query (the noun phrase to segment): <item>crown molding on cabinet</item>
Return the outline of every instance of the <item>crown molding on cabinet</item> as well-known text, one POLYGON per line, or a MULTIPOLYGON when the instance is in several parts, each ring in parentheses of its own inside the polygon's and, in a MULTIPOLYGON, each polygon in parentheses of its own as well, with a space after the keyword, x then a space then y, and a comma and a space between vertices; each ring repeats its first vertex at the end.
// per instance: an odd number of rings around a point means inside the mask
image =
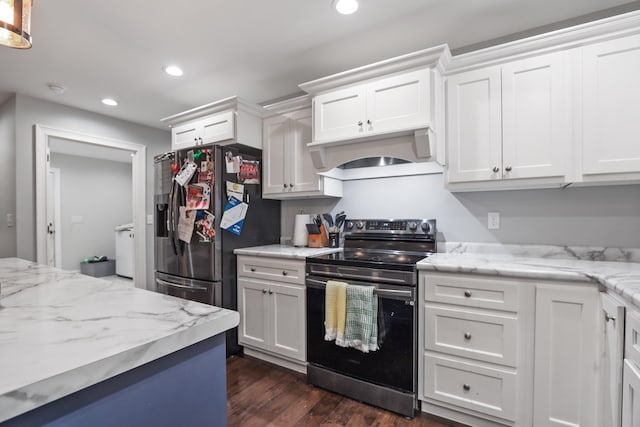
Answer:
POLYGON ((435 68, 442 72, 446 69, 451 60, 451 54, 448 45, 444 44, 438 46, 414 52, 349 70, 301 84, 298 86, 307 93, 314 95, 340 87, 362 83, 367 80, 389 75, 394 73, 407 71, 422 68, 435 68))
POLYGON ((263 118, 266 118, 274 116, 288 113, 305 108, 311 107, 312 103, 312 99, 310 95, 303 95, 266 105, 263 105, 263 118))
POLYGON ((634 11, 623 14, 553 31, 498 45, 458 55, 452 57, 451 61, 444 74, 449 75, 479 67, 483 67, 507 61, 511 61, 535 55, 574 48, 593 43, 625 36, 640 33, 640 11, 634 11))
POLYGON ((260 108, 238 97, 233 96, 207 104, 161 119, 161 121, 171 127, 172 127, 176 124, 198 119, 213 114, 232 110, 235 111, 240 111, 261 118, 263 114, 260 108))

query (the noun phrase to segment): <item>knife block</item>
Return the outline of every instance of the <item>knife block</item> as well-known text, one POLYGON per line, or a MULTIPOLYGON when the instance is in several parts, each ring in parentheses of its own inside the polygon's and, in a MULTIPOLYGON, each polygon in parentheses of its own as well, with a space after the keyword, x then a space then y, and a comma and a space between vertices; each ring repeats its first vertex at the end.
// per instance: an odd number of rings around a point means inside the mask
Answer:
POLYGON ((308 234, 308 247, 313 248, 317 248, 326 247, 329 243, 327 235, 325 225, 319 226, 320 232, 319 234, 308 234))

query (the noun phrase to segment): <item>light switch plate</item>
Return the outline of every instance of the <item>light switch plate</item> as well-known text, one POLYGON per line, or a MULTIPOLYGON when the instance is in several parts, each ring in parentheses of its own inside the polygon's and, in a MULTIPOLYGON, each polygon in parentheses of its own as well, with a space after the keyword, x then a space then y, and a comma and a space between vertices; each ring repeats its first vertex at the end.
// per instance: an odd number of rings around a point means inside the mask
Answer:
POLYGON ((149 225, 153 224, 153 215, 147 215, 146 220, 147 224, 149 225))
POLYGON ((500 213, 498 212, 489 212, 488 215, 488 229, 490 229, 495 230, 500 229, 500 213))
POLYGON ((11 213, 7 213, 6 216, 6 223, 8 228, 13 228, 15 225, 15 214, 11 213))

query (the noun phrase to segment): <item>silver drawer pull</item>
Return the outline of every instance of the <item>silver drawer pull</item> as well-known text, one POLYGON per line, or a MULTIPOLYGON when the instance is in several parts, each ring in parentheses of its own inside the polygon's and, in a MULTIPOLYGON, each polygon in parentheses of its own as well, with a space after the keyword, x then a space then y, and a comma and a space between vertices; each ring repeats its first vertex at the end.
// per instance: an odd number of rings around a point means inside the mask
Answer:
POLYGON ((268 292, 270 296, 271 294, 272 296, 273 292, 270 288, 268 292))
POLYGON ((470 290, 466 290, 464 293, 464 296, 468 298, 472 296, 472 294, 470 290))
POLYGON ((465 340, 470 340, 472 337, 471 333, 467 332, 464 335, 465 340))
POLYGON ((256 268, 255 267, 251 267, 250 270, 251 272, 255 272, 256 270, 256 268))
POLYGON ((282 275, 285 276, 289 275, 288 274, 287 271, 282 271, 282 275))
POLYGON ((266 288, 262 290, 262 293, 265 294, 267 293, 267 289, 266 288))
POLYGON ((470 391, 470 387, 471 388, 469 384, 463 384, 463 390, 466 391, 470 391))
POLYGON ((613 321, 615 322, 616 319, 615 316, 613 316, 607 313, 605 313, 605 320, 606 322, 613 321))

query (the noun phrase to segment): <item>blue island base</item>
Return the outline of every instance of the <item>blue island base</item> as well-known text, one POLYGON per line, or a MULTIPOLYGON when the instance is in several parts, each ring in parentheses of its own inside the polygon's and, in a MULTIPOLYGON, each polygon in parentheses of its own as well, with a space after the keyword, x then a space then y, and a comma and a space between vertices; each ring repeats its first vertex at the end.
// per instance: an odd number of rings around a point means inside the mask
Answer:
POLYGON ((225 334, 222 333, 85 389, 55 401, 2 423, 1 427, 45 426, 54 427, 171 426, 227 426, 226 401, 226 367, 225 334))

